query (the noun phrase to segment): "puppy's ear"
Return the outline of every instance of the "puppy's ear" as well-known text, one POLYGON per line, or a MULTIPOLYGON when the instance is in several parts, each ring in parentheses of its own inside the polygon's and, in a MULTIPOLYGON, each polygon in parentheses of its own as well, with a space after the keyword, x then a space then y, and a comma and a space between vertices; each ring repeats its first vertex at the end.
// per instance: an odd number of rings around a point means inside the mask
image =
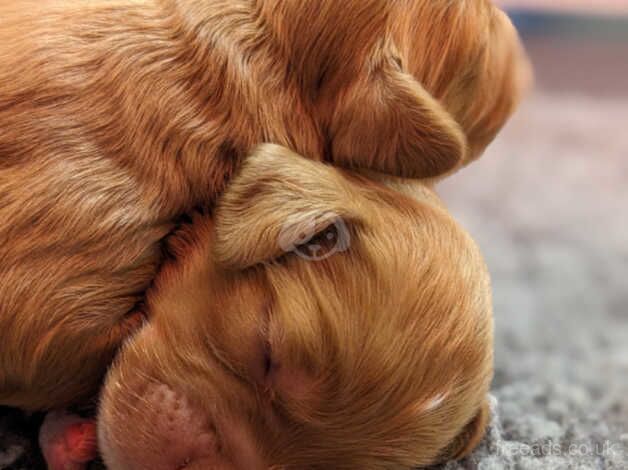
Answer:
POLYGON ((486 399, 475 416, 463 429, 449 446, 445 450, 442 454, 441 461, 456 460, 463 458, 473 451, 478 445, 484 436, 490 419, 490 406, 486 399))
POLYGON ((336 104, 329 126, 331 145, 330 159, 336 164, 348 167, 374 170, 398 176, 414 178, 425 178, 438 176, 448 172, 464 161, 466 149, 466 138, 461 128, 437 100, 433 98, 413 76, 404 72, 393 53, 382 50, 378 63, 369 65, 370 70, 334 100, 336 104))
POLYGON ((276 258, 310 242, 318 234, 333 226, 345 232, 333 234, 335 251, 342 251, 348 247, 348 235, 347 224, 356 219, 355 198, 348 183, 339 170, 324 164, 305 159, 284 147, 272 144, 263 144, 247 157, 239 174, 235 177, 219 203, 216 214, 216 239, 215 252, 218 262, 229 268, 241 269, 276 258))
POLYGON ((347 167, 374 170, 397 176, 420 178, 438 176, 456 167, 464 158, 466 143, 464 134, 456 123, 443 108, 405 69, 393 44, 392 31, 402 15, 408 15, 405 3, 385 0, 268 0, 260 3, 260 14, 290 62, 292 72, 297 79, 303 93, 312 100, 313 107, 322 113, 323 132, 329 137, 328 158, 336 164, 347 167))

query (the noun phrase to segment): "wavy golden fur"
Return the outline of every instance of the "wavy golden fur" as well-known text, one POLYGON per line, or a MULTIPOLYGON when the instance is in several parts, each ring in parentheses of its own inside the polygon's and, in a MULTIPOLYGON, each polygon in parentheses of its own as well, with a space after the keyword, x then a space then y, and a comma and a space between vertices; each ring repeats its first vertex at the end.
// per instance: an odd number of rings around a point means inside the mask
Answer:
POLYGON ((328 0, 179 0, 21 0, 0 2, 0 284, 0 404, 43 410, 70 404, 93 394, 121 343, 143 323, 142 299, 165 258, 164 240, 172 233, 180 216, 198 207, 212 207, 251 150, 260 142, 274 142, 317 161, 411 178, 439 178, 478 157, 515 107, 527 69, 514 31, 506 17, 485 0, 354 0, 343 2, 328 0))

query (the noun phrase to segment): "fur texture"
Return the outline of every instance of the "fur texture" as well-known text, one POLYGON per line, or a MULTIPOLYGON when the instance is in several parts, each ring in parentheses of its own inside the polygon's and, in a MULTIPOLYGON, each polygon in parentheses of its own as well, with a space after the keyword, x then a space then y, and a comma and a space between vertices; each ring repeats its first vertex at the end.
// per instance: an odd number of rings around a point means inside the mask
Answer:
POLYGON ((197 207, 212 207, 249 152, 260 142, 276 142, 314 160, 408 177, 439 178, 477 157, 509 115, 517 100, 527 70, 513 28, 503 15, 485 0, 462 0, 457 2, 364 0, 360 1, 149 0, 41 1, 0 2, 0 275, 0 403, 30 409, 60 408, 95 393, 108 365, 125 338, 143 324, 145 310, 139 304, 164 260, 164 240, 173 232, 179 217, 197 207))

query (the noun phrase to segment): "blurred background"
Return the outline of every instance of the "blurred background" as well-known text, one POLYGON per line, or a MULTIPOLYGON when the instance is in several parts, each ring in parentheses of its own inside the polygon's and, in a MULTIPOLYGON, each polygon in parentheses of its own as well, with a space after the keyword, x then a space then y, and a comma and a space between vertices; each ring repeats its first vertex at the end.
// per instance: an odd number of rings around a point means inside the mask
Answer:
POLYGON ((519 110, 482 159, 446 181, 440 189, 451 210, 476 239, 484 253, 493 278, 496 331, 496 372, 494 382, 494 418, 487 440, 471 458, 447 468, 512 469, 628 469, 628 0, 504 0, 496 2, 506 9, 519 30, 535 69, 536 83, 519 110))

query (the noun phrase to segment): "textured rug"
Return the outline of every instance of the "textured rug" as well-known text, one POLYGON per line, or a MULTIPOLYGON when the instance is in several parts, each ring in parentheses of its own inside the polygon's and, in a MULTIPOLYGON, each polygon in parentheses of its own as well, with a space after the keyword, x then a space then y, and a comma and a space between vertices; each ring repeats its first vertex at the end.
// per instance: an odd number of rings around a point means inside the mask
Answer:
MULTIPOLYGON (((628 469, 628 221, 628 132, 626 128, 628 101, 596 100, 581 96, 545 95, 533 95, 482 159, 446 182, 440 190, 455 216, 468 228, 483 250, 493 277, 496 330, 496 372, 493 388, 493 420, 486 439, 469 459, 444 466, 444 470, 465 469, 549 469, 628 469)), ((41 418, 0 409, 0 469, 27 470, 43 468, 35 443, 36 430, 41 418)))
POLYGON ((601 100, 580 96, 542 95, 532 96, 481 160, 449 179, 440 190, 452 211, 472 234, 483 250, 493 278, 496 331, 496 373, 493 386, 495 416, 486 440, 469 460, 448 465, 446 469, 628 469, 628 134, 626 127, 628 100, 601 100))

